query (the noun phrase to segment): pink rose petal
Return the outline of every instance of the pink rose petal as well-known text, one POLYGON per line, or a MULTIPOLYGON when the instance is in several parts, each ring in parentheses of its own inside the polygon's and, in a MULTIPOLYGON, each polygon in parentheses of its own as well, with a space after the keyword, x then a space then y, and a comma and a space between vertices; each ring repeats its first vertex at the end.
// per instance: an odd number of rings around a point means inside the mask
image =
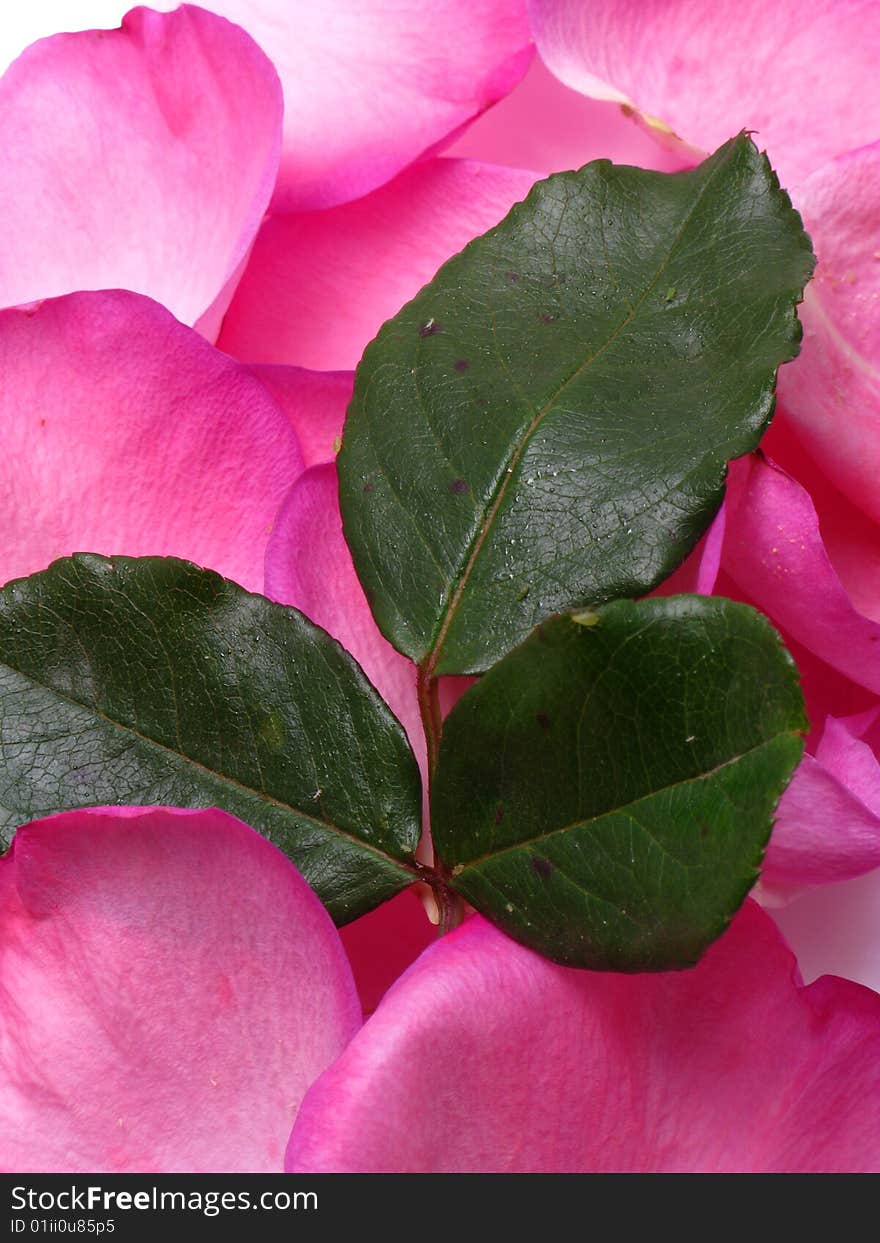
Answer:
POLYGON ((285 1145, 299 1102, 313 1079, 338 1055, 359 1024, 359 1010, 351 973, 337 934, 322 906, 286 857, 252 830, 224 812, 106 808, 64 813, 21 828, 10 853, 0 863, 0 952, 3 962, 0 1115, 6 1171, 268 1171, 280 1169, 285 1145))
POLYGON ((134 555, 177 555, 217 570, 255 591, 262 587, 264 549, 279 504, 301 469, 301 454, 291 424, 268 392, 246 369, 214 349, 157 304, 134 293, 114 292, 76 294, 44 302, 34 309, 0 311, 0 480, 0 582, 37 571, 59 556, 78 551, 134 555))
MULTIPOLYGON (((717 593, 742 598, 762 610, 781 631, 801 670, 814 731, 808 743, 809 750, 781 802, 762 875, 762 889, 778 901, 805 887, 859 875, 880 865, 880 770, 873 747, 861 737, 878 713, 874 710, 866 721, 836 719, 861 711, 874 700, 852 684, 857 683, 876 695, 880 687, 880 625, 857 610, 829 556, 812 499, 800 484, 761 454, 732 464, 725 510, 727 515, 722 561, 727 577, 718 577, 717 593)), ((790 435, 775 430, 770 438, 793 458, 790 435)))
POLYGON ((880 693, 880 625, 857 610, 837 574, 822 541, 817 513, 808 493, 793 479, 762 456, 755 455, 732 464, 726 503, 727 523, 722 561, 726 571, 747 596, 780 627, 835 669, 876 693, 880 693))
POLYGON ((271 365, 253 365, 249 369, 272 395, 287 415, 296 432, 306 467, 332 461, 339 449, 347 407, 352 395, 353 375, 351 371, 321 372, 293 366, 271 365))
MULTIPOLYGON (((416 667, 385 640, 375 624, 343 535, 338 500, 338 483, 335 462, 326 462, 306 469, 291 489, 278 516, 266 553, 265 593, 278 602, 294 606, 335 637, 351 653, 403 725, 422 772, 423 787, 427 796, 427 753, 416 688, 416 667)), ((464 677, 441 678, 439 690, 441 713, 445 716, 475 679, 464 677)), ((427 840, 419 857, 432 857, 427 840)), ((424 809, 427 823, 427 797, 424 809)))
POLYGON ((763 443, 763 448, 776 464, 793 477, 805 488, 816 511, 822 542, 836 573, 857 610, 874 621, 880 621, 880 526, 846 497, 830 480, 820 464, 807 451, 805 440, 795 422, 785 410, 779 410, 763 443))
POLYGON ((868 986, 880 994, 880 868, 856 879, 814 889, 781 910, 773 910, 773 916, 796 953, 801 969, 807 981, 830 972, 868 986))
POLYGON ((805 989, 799 985, 795 962, 767 915, 750 902, 696 969, 670 974, 624 975, 581 972, 557 966, 516 944, 478 916, 426 952, 395 986, 335 1064, 317 1081, 303 1102, 286 1156, 289 1171, 860 1171, 880 1168, 880 997, 846 981, 827 978, 805 989))
MULTIPOLYGON (((880 866, 880 765, 871 747, 858 736, 860 731, 854 722, 827 718, 814 755, 805 755, 781 801, 762 871, 761 890, 783 900, 802 888, 851 878, 880 866)), ((876 719, 879 709, 869 714, 876 719)))
POLYGON ((593 97, 627 103, 672 130, 691 146, 710 153, 742 128, 755 130, 761 146, 767 148, 784 185, 794 184, 840 152, 875 140, 880 130, 880 7, 872 0, 815 0, 808 5, 791 0, 745 0, 736 6, 735 22, 726 6, 685 0, 530 0, 532 25, 539 51, 550 68, 565 84, 593 97))
POLYGON ((477 119, 445 153, 452 156, 538 170, 545 174, 577 168, 596 158, 664 171, 675 171, 683 165, 681 157, 659 146, 618 104, 590 99, 565 86, 550 73, 539 57, 535 57, 525 77, 507 97, 477 119))
POLYGON ((232 295, 231 279, 250 247, 272 193, 281 148, 282 94, 273 66, 244 31, 201 9, 185 6, 166 16, 141 7, 128 14, 119 30, 61 34, 31 46, 0 80, 0 145, 4 153, 0 206, 4 225, 0 247, 0 305, 14 305, 82 289, 125 287, 158 299, 182 321, 193 324, 210 309, 216 322, 220 294, 232 295))
MULTIPOLYGON (((823 471, 850 500, 876 522, 880 522, 880 491, 876 485, 880 470, 880 143, 853 151, 818 170, 800 189, 798 202, 820 260, 800 311, 806 337, 800 358, 780 372, 779 394, 787 415, 823 471)), ((880 27, 880 6, 873 5, 873 13, 880 27)), ((875 84, 880 84, 880 74, 874 73, 875 84)), ((872 138, 880 128, 879 118, 872 138)))
MULTIPOLYGON (((807 740, 808 749, 813 750, 818 743, 827 716, 853 717, 877 706, 877 696, 866 688, 849 679, 817 657, 774 622, 786 648, 796 663, 812 728, 807 740)), ((722 567, 712 594, 741 601, 754 607, 759 607, 753 599, 734 582, 722 567)))
MULTIPOLYGON (((285 120, 281 169, 273 206, 276 210, 299 211, 328 207, 363 196, 396 175, 416 158, 440 146, 512 89, 527 70, 533 55, 525 0, 436 0, 430 5, 410 0, 333 0, 332 7, 304 0, 212 0, 211 10, 241 25, 268 55, 279 72, 284 88, 285 120)), ((177 0, 155 0, 154 9, 174 9, 177 0)))
POLYGON ((414 887, 410 887, 392 899, 340 929, 340 936, 353 972, 365 1015, 374 1012, 382 997, 394 982, 437 937, 437 928, 429 922, 424 905, 414 887))
POLYGON ((273 216, 266 221, 257 239, 252 256, 225 320, 219 343, 224 350, 251 363, 291 363, 322 370, 353 368, 382 323, 392 316, 432 278, 439 267, 471 239, 499 222, 514 203, 524 198, 537 176, 531 172, 436 158, 413 167, 390 183, 359 201, 322 212, 273 216))
POLYGON ((651 594, 655 596, 669 596, 675 594, 691 593, 708 595, 713 593, 718 576, 724 543, 726 524, 726 508, 723 503, 711 524, 686 560, 651 594))
POLYGON ((436 0, 429 4, 403 0, 335 0, 331 8, 306 0, 215 0, 211 6, 248 30, 277 66, 285 93, 285 135, 275 210, 314 210, 361 197, 396 175, 416 158, 438 145, 513 88, 528 67, 533 53, 524 0, 436 0))
MULTIPOLYGON (((798 643, 789 635, 783 633, 782 640, 797 665, 809 719, 814 724, 807 743, 810 750, 817 745, 823 729, 825 720, 828 716, 854 716, 876 706, 876 696, 841 674, 798 643)), ((728 582, 727 589, 720 588, 716 594, 737 598, 736 588, 728 582)))
MULTIPOLYGON (((877 702, 875 695, 839 673, 788 636, 783 634, 783 640, 798 667, 809 718, 811 722, 823 723, 829 714, 856 715, 873 709, 877 702)), ((818 735, 811 741, 818 742, 818 735)))
POLYGON ((353 655, 405 728, 424 772, 425 744, 417 700, 415 666, 381 637, 357 577, 342 533, 335 462, 331 462, 309 468, 292 488, 280 512, 266 554, 265 592, 271 599, 296 607, 334 636, 353 655))

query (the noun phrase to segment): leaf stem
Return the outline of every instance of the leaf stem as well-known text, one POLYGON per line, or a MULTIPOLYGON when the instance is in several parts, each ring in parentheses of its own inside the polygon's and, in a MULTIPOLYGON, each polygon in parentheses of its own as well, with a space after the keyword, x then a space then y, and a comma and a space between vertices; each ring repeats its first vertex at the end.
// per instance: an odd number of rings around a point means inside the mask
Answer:
MULTIPOLYGON (((427 743, 429 805, 431 789, 437 768, 442 730, 442 718, 439 695, 439 679, 432 675, 430 663, 418 666, 417 681, 417 694, 421 719, 427 743)), ((464 901, 448 884, 448 872, 434 850, 433 865, 425 870, 424 879, 430 884, 438 913, 438 935, 443 936, 461 923, 464 915, 464 901)))
POLYGON ((440 884, 434 890, 439 909, 439 915, 438 936, 441 937, 452 931, 462 923, 464 915, 464 899, 445 884, 440 884))
POLYGON ((426 738, 428 758, 429 790, 436 770, 439 753, 440 740, 442 732, 442 720, 439 697, 439 681, 428 672, 425 666, 419 666, 417 676, 417 692, 420 715, 426 738))

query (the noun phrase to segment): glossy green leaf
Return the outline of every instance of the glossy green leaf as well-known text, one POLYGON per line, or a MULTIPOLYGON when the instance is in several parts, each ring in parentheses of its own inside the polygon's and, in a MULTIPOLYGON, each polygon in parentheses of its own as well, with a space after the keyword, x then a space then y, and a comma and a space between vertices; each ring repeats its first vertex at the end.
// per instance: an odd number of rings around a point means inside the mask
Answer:
POLYGON ((344 922, 374 906, 414 880, 412 863, 419 832, 421 794, 418 769, 402 728, 345 650, 296 611, 251 594, 214 573, 172 558, 133 559, 82 554, 57 562, 39 574, 10 583, 0 591, 0 821, 6 836, 21 822, 59 810, 99 804, 163 804, 188 807, 218 806, 240 817, 287 852, 339 922, 344 922))
POLYGON ((359 366, 338 465, 345 534, 379 626, 393 644, 432 674, 482 672, 528 633, 540 619, 571 607, 645 593, 668 575, 692 547, 720 504, 727 461, 754 448, 771 417, 776 368, 796 355, 801 334, 794 309, 814 265, 809 239, 765 158, 743 134, 695 169, 670 176, 600 161, 539 183, 503 222, 447 263, 427 287, 383 327, 359 366))
POLYGON ((446 722, 432 804, 432 835, 456 890, 512 936, 564 964, 619 972, 688 967, 726 926, 756 879, 777 802, 802 754, 802 733, 807 724, 795 666, 766 620, 748 607, 718 598, 685 596, 612 604, 584 615, 554 619, 544 624, 460 700, 446 722))

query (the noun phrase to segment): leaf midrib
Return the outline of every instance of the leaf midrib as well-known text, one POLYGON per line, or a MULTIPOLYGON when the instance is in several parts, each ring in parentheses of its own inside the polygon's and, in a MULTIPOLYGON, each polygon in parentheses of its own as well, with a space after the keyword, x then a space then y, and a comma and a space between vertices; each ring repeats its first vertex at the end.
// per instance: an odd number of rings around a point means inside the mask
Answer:
POLYGON ((532 419, 505 463, 483 519, 467 546, 448 606, 442 616, 427 653, 420 663, 426 677, 433 677, 446 639, 475 565, 521 458, 535 433, 562 393, 595 362, 633 321, 660 279, 706 193, 719 171, 727 165, 736 149, 734 141, 724 159, 717 164, 689 208, 666 254, 642 294, 618 326, 600 346, 558 385, 541 407, 534 410, 532 419))
POLYGON ((319 819, 263 791, 258 790, 224 773, 218 772, 202 762, 186 754, 174 751, 171 747, 108 715, 95 705, 66 694, 5 662, 0 662, 0 667, 25 680, 29 685, 49 693, 60 701, 89 712, 113 728, 162 753, 182 761, 220 783, 314 826, 324 832, 344 838, 360 849, 373 854, 395 867, 417 875, 417 869, 403 860, 397 859, 332 822, 319 819))
POLYGON ((545 832, 486 853, 462 865, 461 870, 453 873, 452 884, 468 871, 518 850, 525 850, 563 834, 596 825, 604 819, 619 814, 625 815, 651 799, 681 787, 706 781, 728 768, 770 746, 781 738, 788 737, 796 739, 800 736, 796 730, 783 730, 706 771, 662 786, 616 807, 610 807, 592 816, 581 818, 545 832))

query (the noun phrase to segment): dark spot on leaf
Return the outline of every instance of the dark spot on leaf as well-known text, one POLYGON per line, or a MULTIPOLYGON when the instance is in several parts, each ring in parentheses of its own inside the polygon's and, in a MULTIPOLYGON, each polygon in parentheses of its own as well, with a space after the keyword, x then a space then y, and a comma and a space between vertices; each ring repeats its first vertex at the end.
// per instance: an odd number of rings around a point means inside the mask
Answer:
POLYGON ((432 317, 420 326, 418 335, 422 338, 430 337, 439 333, 442 331, 441 325, 432 317))
POLYGON ((452 481, 449 486, 449 491, 454 494, 461 495, 468 493, 468 484, 464 479, 458 478, 452 481))
POLYGON ((366 482, 363 486, 363 494, 369 494, 375 492, 375 485, 371 482, 366 482))
POLYGON ((543 711, 536 714, 536 720, 543 731, 548 732, 551 728, 552 723, 549 715, 543 711))
POLYGON ((457 373, 462 374, 468 371, 470 367, 470 360, 461 358, 455 361, 454 365, 454 369, 457 373))
POLYGON ((699 835, 702 841, 709 837, 711 831, 710 826, 704 819, 698 818, 697 822, 699 829, 699 835))
POLYGON ((505 811, 503 803, 499 802, 496 807, 494 818, 494 822, 497 827, 499 825, 504 821, 505 811))
POLYGON ((552 876, 553 866, 549 860, 542 856, 538 855, 532 855, 530 860, 533 871, 543 879, 547 880, 552 876))
POLYGON ((507 278, 510 283, 515 284, 519 282, 521 278, 520 273, 513 271, 507 271, 507 278))
POLYGON ((550 313, 542 313, 539 317, 541 323, 545 325, 553 324, 559 318, 555 315, 550 313))

